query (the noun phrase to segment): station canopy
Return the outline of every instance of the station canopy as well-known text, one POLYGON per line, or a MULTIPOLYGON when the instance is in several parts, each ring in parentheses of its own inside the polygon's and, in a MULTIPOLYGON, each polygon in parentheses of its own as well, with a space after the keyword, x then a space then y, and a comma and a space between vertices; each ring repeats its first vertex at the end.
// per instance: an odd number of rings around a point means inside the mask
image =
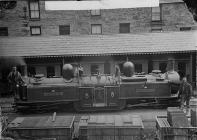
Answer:
POLYGON ((45 10, 87 10, 104 9, 110 9, 127 8, 131 8, 148 7, 158 7, 159 5, 159 0, 94 0, 76 1, 56 1, 51 0, 49 1, 45 1, 45 10))
POLYGON ((35 57, 63 57, 86 56, 103 56, 122 55, 157 54, 181 53, 196 52, 197 50, 197 31, 179 32, 173 32, 151 33, 122 34, 102 35, 94 35, 72 36, 74 35, 66 36, 44 36, 14 37, 4 37, 0 38, 0 57, 13 56, 19 56, 28 58, 35 57))

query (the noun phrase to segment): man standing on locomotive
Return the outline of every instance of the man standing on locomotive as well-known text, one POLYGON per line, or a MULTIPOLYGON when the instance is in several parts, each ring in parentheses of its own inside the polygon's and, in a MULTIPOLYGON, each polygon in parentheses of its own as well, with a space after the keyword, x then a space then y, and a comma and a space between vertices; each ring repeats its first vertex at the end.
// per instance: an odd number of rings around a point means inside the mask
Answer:
POLYGON ((185 108, 184 107, 184 103, 186 102, 186 113, 188 113, 189 109, 189 102, 193 92, 192 89, 192 88, 191 84, 187 82, 187 78, 185 77, 183 77, 182 82, 180 86, 180 88, 179 93, 180 91, 179 95, 180 93, 181 103, 181 109, 185 108))
POLYGON ((9 74, 8 77, 8 81, 10 85, 10 89, 11 93, 14 93, 12 94, 16 95, 16 89, 17 85, 19 85, 23 83, 24 83, 24 82, 21 76, 20 72, 18 72, 16 66, 15 66, 11 68, 13 69, 12 70, 9 74))

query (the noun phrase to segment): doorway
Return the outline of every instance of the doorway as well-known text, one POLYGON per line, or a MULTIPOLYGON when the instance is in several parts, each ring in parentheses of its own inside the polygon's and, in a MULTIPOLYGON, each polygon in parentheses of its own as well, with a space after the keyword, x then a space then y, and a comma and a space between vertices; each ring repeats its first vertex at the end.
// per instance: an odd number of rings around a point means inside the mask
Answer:
POLYGON ((185 76, 186 76, 186 63, 184 62, 178 62, 178 72, 180 76, 180 80, 181 79, 185 76))
POLYGON ((104 88, 100 87, 96 87, 98 88, 95 88, 94 93, 94 97, 93 106, 96 107, 103 107, 107 105, 106 102, 106 98, 104 88))

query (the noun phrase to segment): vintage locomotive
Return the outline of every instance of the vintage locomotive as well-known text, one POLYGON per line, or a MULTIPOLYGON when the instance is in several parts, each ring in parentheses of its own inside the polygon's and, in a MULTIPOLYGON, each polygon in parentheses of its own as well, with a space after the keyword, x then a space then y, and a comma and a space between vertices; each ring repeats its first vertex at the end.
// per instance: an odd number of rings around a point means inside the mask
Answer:
POLYGON ((64 104, 72 103, 75 110, 80 111, 110 110, 120 110, 124 108, 128 103, 132 106, 141 105, 162 104, 171 105, 171 103, 177 103, 178 101, 179 77, 178 73, 174 71, 167 72, 163 74, 156 70, 149 74, 134 74, 134 66, 132 62, 125 62, 123 65, 123 76, 120 72, 118 67, 115 68, 115 75, 104 75, 100 74, 88 76, 82 75, 78 73, 74 78, 73 73, 73 66, 70 64, 65 64, 63 67, 63 77, 50 78, 46 78, 41 75, 37 75, 32 78, 28 78, 26 84, 18 87, 17 90, 17 97, 15 100, 15 105, 17 109, 43 109, 64 104))

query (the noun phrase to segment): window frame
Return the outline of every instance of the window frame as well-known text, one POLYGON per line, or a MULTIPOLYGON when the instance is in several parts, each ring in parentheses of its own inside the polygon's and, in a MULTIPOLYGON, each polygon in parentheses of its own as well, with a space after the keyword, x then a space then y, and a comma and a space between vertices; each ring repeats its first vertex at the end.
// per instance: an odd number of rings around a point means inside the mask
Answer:
POLYGON ((143 64, 139 63, 135 63, 134 65, 135 69, 135 72, 138 73, 142 73, 143 71, 143 64), (140 67, 140 72, 138 71, 139 69, 140 67))
POLYGON ((55 76, 56 73, 55 73, 55 66, 50 65, 46 66, 46 71, 47 73, 46 73, 47 75, 46 76, 47 76, 47 78, 51 78, 55 76), (54 72, 51 72, 51 70, 54 72), (51 74, 53 74, 52 76, 51 74), (52 69, 51 69, 52 68, 52 69), (50 70, 50 71, 49 70, 50 70))
MULTIPOLYGON (((130 29, 130 23, 119 23, 119 33, 130 33, 130 29), (129 28, 129 31, 127 32, 122 32, 123 25, 128 25, 129 25, 128 30, 129 28), (122 26, 121 27, 121 25, 122 25, 122 26)), ((126 26, 124 26, 124 27, 125 27, 126 26)))
POLYGON ((40 4, 39 0, 29 0, 29 16, 30 20, 40 20, 40 4), (38 4, 38 10, 31 10, 31 2, 37 2, 38 4), (33 11, 35 11, 33 12, 38 11, 38 17, 33 17, 32 19, 31 12, 33 11))
POLYGON ((34 36, 39 35, 37 36, 41 35, 41 26, 30 26, 30 30, 31 36, 34 36), (39 28, 40 30, 40 34, 32 34, 32 28, 39 28))
POLYGON ((99 70, 99 64, 94 63, 90 65, 90 71, 91 75, 93 75, 98 74, 99 70), (93 73, 92 69, 93 71, 93 66, 96 66, 97 68, 98 69, 95 68, 96 71, 93 73))
POLYGON ((8 36, 10 34, 8 33, 8 27, 0 27, 0 30, 4 28, 5 29, 5 31, 3 31, 5 34, 0 34, 0 36, 8 36), (5 32, 6 31, 6 32, 5 32))
POLYGON ((32 76, 36 75, 36 67, 34 66, 27 66, 27 75, 30 77, 34 77, 32 76))
MULTIPOLYGON (((153 23, 154 21, 162 21, 162 10, 160 4, 159 7, 151 7, 151 20, 153 23), (158 8, 159 9, 159 13, 156 14, 159 14, 157 15, 159 17, 159 19, 153 19, 153 16, 155 16, 155 15, 153 15, 153 8, 158 8), (159 15, 159 16, 158 15, 159 15)), ((155 13, 156 13, 156 12, 155 13)))
POLYGON ((159 70, 163 73, 165 73, 167 70, 167 66, 168 62, 166 61, 162 62, 160 62, 159 65, 159 70), (161 69, 164 68, 164 64, 165 65, 165 69, 161 69))
POLYGON ((70 25, 59 25, 59 35, 70 35, 70 25), (69 34, 61 34, 60 31, 61 26, 62 27, 69 27, 69 34))
POLYGON ((101 35, 102 33, 102 24, 91 24, 91 33, 93 35, 101 35), (92 32, 93 30, 93 26, 100 26, 100 31, 101 29, 100 33, 94 33, 92 32))

